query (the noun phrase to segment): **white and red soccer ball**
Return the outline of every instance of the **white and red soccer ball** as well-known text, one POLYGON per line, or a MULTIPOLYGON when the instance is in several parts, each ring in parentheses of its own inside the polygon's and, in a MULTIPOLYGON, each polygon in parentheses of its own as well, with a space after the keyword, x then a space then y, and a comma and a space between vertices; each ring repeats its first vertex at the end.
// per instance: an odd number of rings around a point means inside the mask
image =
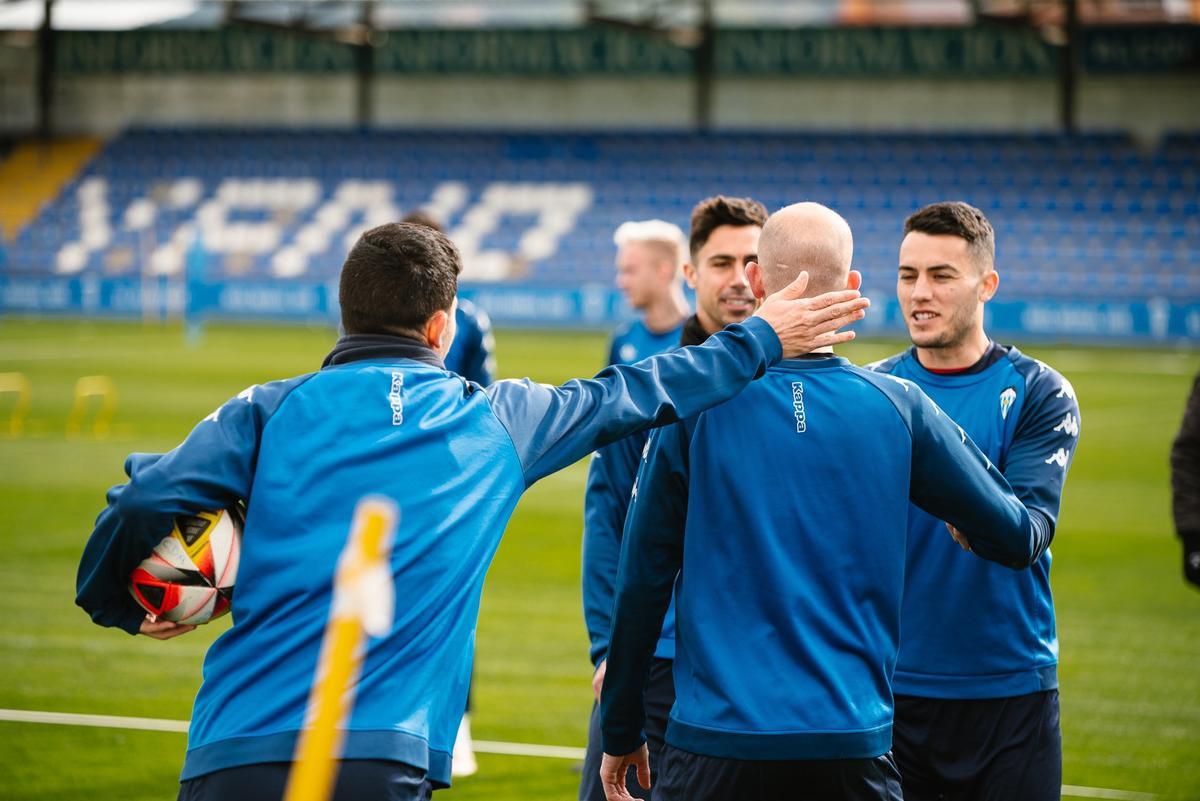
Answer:
POLYGON ((154 618, 185 624, 203 624, 228 612, 237 574, 244 517, 239 506, 233 509, 176 516, 174 528, 155 548, 151 555, 135 568, 130 579, 130 593, 154 618))

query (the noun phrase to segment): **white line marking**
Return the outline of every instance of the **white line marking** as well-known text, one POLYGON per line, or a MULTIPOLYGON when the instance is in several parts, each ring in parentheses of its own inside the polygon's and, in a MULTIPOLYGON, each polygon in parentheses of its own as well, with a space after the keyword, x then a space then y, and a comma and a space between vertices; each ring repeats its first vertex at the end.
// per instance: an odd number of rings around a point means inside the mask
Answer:
POLYGON ((181 721, 145 718, 30 711, 22 710, 0 709, 0 721, 67 725, 187 733, 189 721, 181 721))
MULTIPOLYGON (((186 733, 188 729, 188 721, 102 715, 79 714, 6 709, 0 709, 0 721, 26 723, 34 723, 186 733)), ((475 751, 482 753, 579 760, 584 759, 585 749, 572 747, 479 740, 474 740, 475 751)), ((1152 801, 1157 797, 1153 794, 1069 785, 1063 785, 1062 792, 1063 796, 1102 799, 1113 801, 1152 801)))
POLYGON ((484 753, 580 760, 584 758, 587 749, 579 748, 545 745, 501 742, 496 741, 474 740, 474 750, 484 753))
POLYGON ((1068 797, 1096 798, 1101 799, 1112 799, 1116 801, 1151 801, 1157 797, 1152 794, 1127 791, 1069 785, 1064 785, 1062 789, 1062 795, 1068 797))

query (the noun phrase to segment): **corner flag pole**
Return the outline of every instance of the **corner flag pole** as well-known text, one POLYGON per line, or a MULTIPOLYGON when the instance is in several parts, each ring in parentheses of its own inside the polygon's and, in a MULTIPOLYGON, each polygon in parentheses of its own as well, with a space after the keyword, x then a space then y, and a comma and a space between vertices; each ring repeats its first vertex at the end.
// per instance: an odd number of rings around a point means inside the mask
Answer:
POLYGON ((327 801, 332 795, 345 733, 345 724, 351 713, 367 636, 383 636, 391 628, 394 612, 394 587, 390 563, 391 549, 399 512, 394 502, 381 496, 367 496, 356 507, 349 540, 340 557, 334 579, 333 601, 309 698, 306 724, 299 737, 284 801, 327 801))

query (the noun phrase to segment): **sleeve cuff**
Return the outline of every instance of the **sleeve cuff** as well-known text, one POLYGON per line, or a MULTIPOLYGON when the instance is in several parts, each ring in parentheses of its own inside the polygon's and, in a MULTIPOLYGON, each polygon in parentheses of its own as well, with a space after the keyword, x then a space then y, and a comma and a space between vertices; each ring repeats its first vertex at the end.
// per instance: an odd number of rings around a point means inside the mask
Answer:
POLYGON ((625 736, 611 736, 602 731, 602 747, 604 753, 614 756, 623 756, 635 751, 648 741, 641 731, 636 738, 625 736))

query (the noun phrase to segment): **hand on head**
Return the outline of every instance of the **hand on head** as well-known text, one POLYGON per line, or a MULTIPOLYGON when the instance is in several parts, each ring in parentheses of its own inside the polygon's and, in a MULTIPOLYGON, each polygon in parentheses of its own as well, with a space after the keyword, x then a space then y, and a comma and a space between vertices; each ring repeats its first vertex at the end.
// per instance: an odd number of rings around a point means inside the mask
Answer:
POLYGON ((856 289, 861 285, 861 275, 856 271, 851 271, 847 286, 856 287, 825 293, 812 298, 804 297, 809 281, 808 271, 802 271, 792 283, 765 299, 755 315, 767 321, 779 336, 785 358, 791 358, 822 348, 849 341, 855 338, 855 332, 838 330, 863 318, 871 302, 856 289))

